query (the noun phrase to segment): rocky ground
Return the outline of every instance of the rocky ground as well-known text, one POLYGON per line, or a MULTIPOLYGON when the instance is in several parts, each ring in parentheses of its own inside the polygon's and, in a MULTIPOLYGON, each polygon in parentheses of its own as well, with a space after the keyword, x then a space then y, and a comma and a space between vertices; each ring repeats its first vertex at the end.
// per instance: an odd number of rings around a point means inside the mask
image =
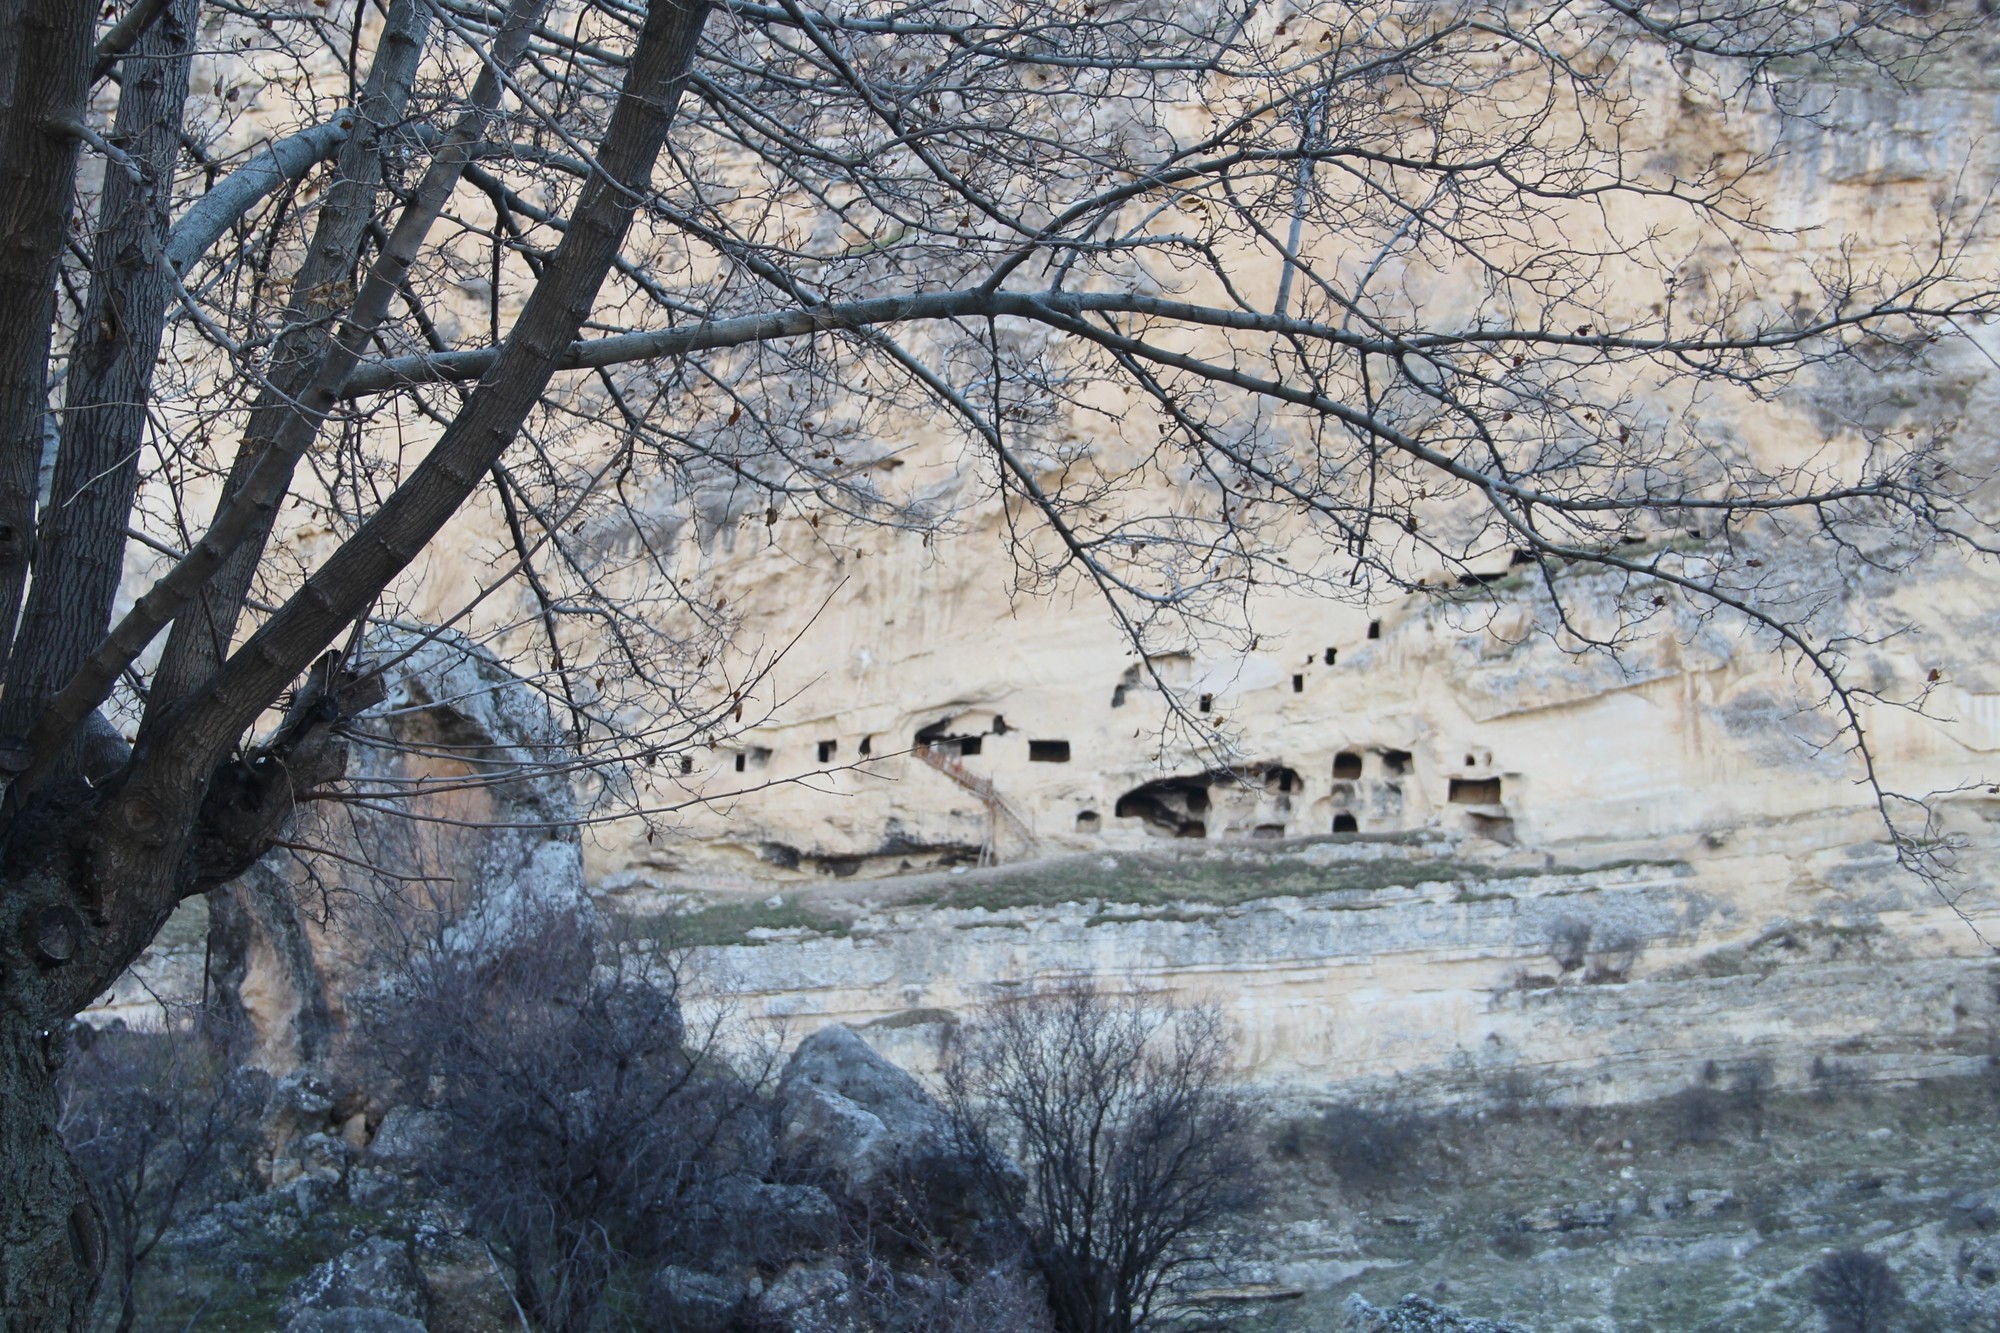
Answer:
POLYGON ((1941 1080, 1910 1088, 1846 1087, 1832 1066, 1823 1094, 1743 1098, 1726 1088, 1642 1107, 1563 1113, 1521 1106, 1433 1124, 1380 1163, 1345 1161, 1310 1139, 1275 1159, 1285 1181, 1265 1219, 1269 1232, 1259 1272, 1278 1296, 1241 1321, 1243 1329, 1268 1333, 1341 1328, 1344 1302, 1355 1294, 1384 1307, 1411 1293, 1543 1333, 1633 1333, 1669 1330, 1757 1333, 1818 1328, 1802 1276, 1828 1249, 1857 1245, 1889 1261, 1909 1296, 1908 1329, 2000 1330, 2000 1089, 1988 1080, 1941 1080))
MULTIPOLYGON (((1741 1333, 1818 1328, 1803 1276, 1829 1249, 1857 1245, 1889 1261, 1910 1297, 1906 1330, 2000 1330, 2000 1089, 1990 1080, 1948 1080, 1896 1088, 1852 1087, 1831 1067, 1821 1095, 1759 1095, 1721 1073, 1712 1089, 1647 1106, 1573 1112, 1502 1101, 1483 1113, 1416 1121, 1393 1114, 1280 1122, 1271 1128, 1272 1202, 1246 1233, 1245 1283, 1208 1306, 1216 1325, 1247 1332, 1505 1330, 1509 1333, 1600 1333, 1675 1330, 1741 1333)), ((449 1212, 409 1185, 424 1153, 420 1127, 406 1116, 387 1121, 364 1148, 325 1132, 301 1140, 276 1189, 202 1216, 174 1236, 145 1279, 146 1326, 253 1333, 480 1333, 520 1326, 498 1267, 449 1212)), ((808 1264, 770 1279, 766 1304, 826 1274, 808 1264)), ((872 1141, 841 1144, 841 1160, 865 1161, 872 1141)), ((311 1108, 313 1088, 295 1081, 289 1092, 311 1108)), ((833 1126, 858 1118, 836 1097, 833 1126)), ((646 1304, 657 1294, 634 1290, 622 1299, 646 1304)), ((826 1118, 795 1115, 803 1132, 826 1118)))

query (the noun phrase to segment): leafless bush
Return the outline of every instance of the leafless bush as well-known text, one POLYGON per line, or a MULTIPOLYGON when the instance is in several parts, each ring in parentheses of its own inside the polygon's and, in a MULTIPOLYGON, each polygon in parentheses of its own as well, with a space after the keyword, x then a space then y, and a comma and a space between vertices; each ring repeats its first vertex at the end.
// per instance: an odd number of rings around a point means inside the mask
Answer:
POLYGON ((1548 930, 1549 955, 1565 975, 1582 967, 1586 959, 1592 936, 1592 925, 1576 917, 1563 917, 1552 923, 1548 930))
POLYGON ((104 1223, 110 1283, 104 1299, 116 1309, 116 1330, 126 1333, 137 1321, 137 1283, 141 1270, 171 1228, 202 1207, 244 1192, 249 1186, 248 1156, 267 1089, 261 1076, 231 1066, 228 1037, 193 1017, 175 1015, 161 1031, 132 1030, 120 1023, 101 1030, 79 1023, 72 1029, 72 1053, 64 1073, 60 1130, 65 1144, 89 1182, 104 1223))
POLYGON ((1715 1060, 1707 1061, 1699 1080, 1669 1097, 1663 1105, 1676 1142, 1685 1144, 1710 1144, 1720 1141, 1733 1125, 1754 1138, 1763 1136, 1772 1069, 1766 1060, 1753 1059, 1740 1062, 1726 1070, 1715 1060))
POLYGON ((1491 1093, 1496 1113, 1507 1119, 1515 1119, 1544 1104, 1545 1093, 1540 1083, 1532 1073, 1521 1069, 1510 1069, 1500 1074, 1491 1084, 1491 1093))
POLYGON ((723 1057, 721 1019, 691 1028, 682 1008, 680 977, 672 966, 604 945, 594 924, 576 911, 542 910, 518 922, 492 948, 440 950, 417 968, 406 991, 377 1020, 372 1042, 400 1088, 438 1114, 445 1133, 432 1174, 465 1205, 474 1228, 510 1265, 519 1306, 547 1333, 580 1333, 591 1326, 617 1275, 630 1264, 695 1258, 734 1241, 728 1192, 769 1162, 768 1130, 759 1096, 765 1068, 742 1072, 723 1057))
POLYGON ((980 1167, 992 1196, 1012 1211, 1047 1294, 1050 1315, 1060 1333, 1127 1333, 1159 1325, 1176 1296, 1225 1265, 1214 1231, 1260 1197, 1249 1107, 1224 1083, 1231 1038, 1219 1012, 1211 1007, 1182 1007, 1078 984, 996 1004, 956 1033, 945 1053, 947 1104, 965 1152, 980 1167))
POLYGON ((1335 1105, 1310 1118, 1293 1121, 1281 1132, 1277 1146, 1282 1155, 1325 1162, 1345 1185, 1372 1189, 1404 1176, 1411 1170, 1417 1149, 1429 1127, 1423 1116, 1400 1108, 1335 1105))
POLYGON ((1812 1098, 1817 1102, 1830 1103, 1840 1098, 1865 1094, 1865 1085, 1858 1071, 1844 1061, 1815 1055, 1809 1070, 1812 1098))
POLYGON ((1906 1301, 1899 1281, 1885 1261, 1856 1247, 1830 1252, 1810 1271, 1810 1298, 1824 1320, 1829 1333, 1880 1333, 1895 1326, 1906 1301))

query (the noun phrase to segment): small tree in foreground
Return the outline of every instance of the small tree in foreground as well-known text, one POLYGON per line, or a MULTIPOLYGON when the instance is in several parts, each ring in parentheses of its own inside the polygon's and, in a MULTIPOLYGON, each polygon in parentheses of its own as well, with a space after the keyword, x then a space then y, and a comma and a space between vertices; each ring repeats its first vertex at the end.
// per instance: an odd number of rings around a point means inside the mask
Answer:
POLYGON ((769 1157, 757 1076, 744 1077, 721 1056, 722 1017, 691 1022, 683 1009, 681 979, 669 960, 623 951, 603 941, 594 923, 574 909, 537 909, 490 947, 440 950, 413 969, 409 985, 374 1026, 373 1044, 406 1092, 437 1115, 442 1139, 429 1170, 466 1207, 473 1228, 511 1269, 518 1306, 546 1333, 582 1333, 593 1326, 621 1271, 636 1263, 674 1262, 720 1244, 712 1198, 728 1178, 769 1157))
POLYGON ((1829 1333, 1881 1333, 1892 1328, 1905 1303, 1900 1282, 1885 1261, 1856 1247, 1830 1252, 1810 1271, 1810 1297, 1825 1321, 1829 1333))
POLYGON ((204 1024, 171 1020, 162 1031, 131 1030, 120 1024, 100 1030, 79 1023, 73 1031, 73 1052, 65 1070, 60 1128, 65 1145, 89 1182, 102 1214, 107 1242, 105 1258, 118 1333, 134 1328, 138 1318, 137 1285, 141 1270, 172 1227, 199 1209, 243 1188, 247 1178, 245 1168, 266 1089, 257 1075, 231 1066, 228 1043, 204 1024))
POLYGON ((1220 1013, 1210 1006, 1186 1007, 1077 985, 999 1003, 953 1038, 945 1059, 946 1102, 964 1146, 1025 1234, 1059 1333, 1124 1333, 1159 1326, 1171 1316, 1174 1299, 1221 1266, 1214 1245, 1217 1226, 1255 1205, 1259 1195, 1248 1106, 1223 1082, 1232 1041, 1220 1013))

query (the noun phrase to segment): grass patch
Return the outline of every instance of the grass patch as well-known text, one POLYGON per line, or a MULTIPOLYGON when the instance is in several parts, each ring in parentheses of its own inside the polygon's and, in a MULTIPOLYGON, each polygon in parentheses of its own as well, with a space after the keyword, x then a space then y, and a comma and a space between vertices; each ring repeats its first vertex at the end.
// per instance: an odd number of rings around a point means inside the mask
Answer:
POLYGON ((721 900, 685 910, 628 918, 628 928, 636 938, 667 949, 727 945, 752 945, 775 942, 762 932, 809 933, 824 937, 843 938, 852 930, 852 917, 786 896, 775 906, 768 900, 721 900))
POLYGON ((1389 888, 1512 877, 1548 872, 1505 870, 1446 859, 1412 860, 1397 858, 1320 863, 1292 857, 1258 859, 1231 857, 1178 858, 1141 854, 1068 858, 1057 862, 996 870, 944 887, 918 900, 937 907, 996 911, 1089 902, 1110 906, 1165 907, 1185 903, 1227 907, 1273 898, 1368 892, 1389 888))
MULTIPOLYGON (((1466 884, 1454 901, 1468 903, 1507 900, 1516 894, 1476 887, 1491 882, 1580 873, 1575 867, 1498 867, 1443 857, 1384 856, 1375 859, 1321 860, 1293 852, 1224 852, 1200 855, 1149 853, 1090 854, 929 878, 893 901, 893 907, 997 912, 1089 904, 1089 927, 1147 920, 1192 922, 1209 919, 1208 914, 1173 908, 1201 906, 1227 908, 1275 898, 1313 898, 1323 910, 1373 910, 1391 905, 1380 901, 1327 902, 1327 897, 1440 884, 1466 884)), ((680 911, 631 918, 634 936, 669 948, 771 943, 803 933, 824 938, 845 938, 864 910, 847 903, 824 903, 807 894, 785 897, 774 907, 768 899, 721 899, 680 911)), ((1677 862, 1630 862, 1607 869, 1641 865, 1678 866, 1677 862)), ((960 923, 959 929, 1008 924, 991 922, 960 923)))

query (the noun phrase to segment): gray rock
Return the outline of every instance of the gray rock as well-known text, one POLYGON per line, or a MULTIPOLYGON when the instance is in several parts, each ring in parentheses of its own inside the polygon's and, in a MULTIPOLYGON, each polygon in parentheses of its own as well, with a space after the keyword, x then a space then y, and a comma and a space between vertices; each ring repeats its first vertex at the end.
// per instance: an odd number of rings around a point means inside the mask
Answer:
POLYGON ((283 1326, 283 1333, 427 1333, 425 1325, 417 1320, 389 1310, 370 1307, 344 1307, 332 1310, 305 1310, 283 1326))
POLYGON ((1738 1201, 1733 1191, 1725 1189, 1695 1189, 1688 1191, 1689 1214, 1696 1218, 1710 1218, 1718 1216, 1734 1207, 1738 1201))
POLYGON ((383 1311, 419 1322, 427 1315, 428 1299, 423 1280, 406 1245, 385 1237, 373 1237, 313 1269, 310 1273, 292 1284, 278 1316, 285 1321, 305 1312, 359 1309, 383 1311))
POLYGON ((781 1149, 789 1156, 829 1173, 849 1194, 865 1194, 902 1164, 948 1149, 948 1126, 942 1109, 912 1077, 876 1053, 849 1028, 833 1025, 810 1036, 795 1051, 780 1081, 777 1099, 781 1149))
POLYGON ((353 1204, 360 1208, 379 1211, 393 1206, 403 1193, 402 1181, 393 1172, 373 1170, 364 1167, 354 1169, 349 1175, 347 1182, 348 1197, 353 1204))
POLYGON ((345 1175, 355 1155, 352 1147, 339 1137, 320 1132, 307 1135, 299 1146, 297 1154, 306 1173, 324 1176, 337 1180, 345 1175))
POLYGON ((300 1218, 309 1219, 319 1214, 332 1202, 338 1179, 331 1181, 319 1175, 302 1175, 292 1180, 283 1190, 292 1200, 300 1218))
POLYGON ((709 1261, 720 1267, 753 1265, 785 1260, 831 1247, 838 1240, 838 1209, 826 1192, 811 1186, 772 1184, 739 1177, 723 1181, 691 1207, 689 1219, 691 1231, 708 1242, 709 1261))
POLYGON ((1531 1232, 1564 1232, 1581 1229, 1610 1227, 1615 1223, 1619 1210, 1615 1205, 1600 1201, 1588 1201, 1541 1207, 1523 1215, 1518 1220, 1519 1229, 1531 1232))
POLYGON ((1529 1333, 1523 1326, 1469 1316, 1414 1295, 1406 1296, 1393 1307, 1377 1307, 1353 1293, 1341 1305, 1340 1333, 1529 1333))
POLYGON ((760 1314, 789 1333, 860 1333, 867 1327, 857 1307, 851 1281, 841 1269, 830 1264, 795 1265, 766 1286, 760 1297, 760 1314))
POLYGON ((414 1107, 400 1106, 390 1110, 384 1117, 368 1147, 366 1161, 371 1168, 408 1171, 419 1169, 435 1158, 445 1140, 448 1129, 445 1117, 440 1113, 414 1107))
POLYGON ((668 1265, 656 1271, 650 1283, 652 1310, 651 1326, 674 1330, 674 1333, 724 1333, 730 1329, 749 1294, 745 1286, 727 1278, 668 1265))
POLYGON ((1963 1194, 1953 1199, 1950 1206, 1953 1222, 1961 1226, 1971 1226, 1982 1230, 1989 1230, 2000 1224, 2000 1190, 1985 1190, 1963 1194))

